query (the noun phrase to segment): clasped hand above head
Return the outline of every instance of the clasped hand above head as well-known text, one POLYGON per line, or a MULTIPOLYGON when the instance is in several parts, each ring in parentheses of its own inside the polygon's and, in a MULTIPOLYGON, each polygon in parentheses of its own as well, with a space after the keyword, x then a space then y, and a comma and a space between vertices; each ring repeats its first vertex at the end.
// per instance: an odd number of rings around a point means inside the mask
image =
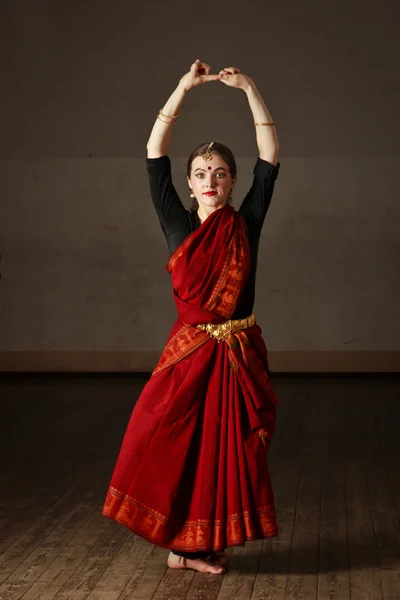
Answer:
POLYGON ((259 92, 253 79, 243 73, 236 67, 231 66, 222 69, 216 74, 211 73, 211 66, 197 59, 190 67, 189 72, 182 76, 177 87, 159 112, 147 144, 147 158, 157 158, 167 154, 172 131, 172 126, 175 125, 180 114, 180 108, 187 93, 191 89, 211 81, 219 81, 230 87, 240 89, 246 94, 252 114, 254 125, 260 127, 257 131, 257 144, 260 158, 277 166, 279 146, 274 122, 259 92))
POLYGON ((236 88, 245 90, 251 83, 251 79, 247 76, 241 73, 240 69, 233 67, 228 67, 220 70, 218 74, 211 74, 211 66, 197 59, 191 66, 190 71, 181 78, 180 82, 184 87, 186 91, 205 83, 212 81, 220 81, 226 85, 236 88))

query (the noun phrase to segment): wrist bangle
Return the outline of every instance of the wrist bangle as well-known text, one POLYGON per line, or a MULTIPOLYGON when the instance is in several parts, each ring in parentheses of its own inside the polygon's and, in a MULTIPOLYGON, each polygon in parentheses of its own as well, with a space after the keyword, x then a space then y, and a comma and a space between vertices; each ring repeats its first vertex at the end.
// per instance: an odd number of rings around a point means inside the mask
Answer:
POLYGON ((259 125, 264 126, 273 126, 276 124, 273 122, 254 122, 254 125, 257 126, 259 125))

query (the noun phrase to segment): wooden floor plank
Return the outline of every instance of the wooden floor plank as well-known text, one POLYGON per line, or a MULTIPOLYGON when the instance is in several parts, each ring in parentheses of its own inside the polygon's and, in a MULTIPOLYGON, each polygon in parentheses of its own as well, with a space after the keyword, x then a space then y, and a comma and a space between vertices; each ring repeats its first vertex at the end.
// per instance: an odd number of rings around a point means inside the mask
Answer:
POLYGON ((135 401, 146 380, 113 377, 39 377, 0 383, 0 419, 5 433, 0 438, 0 452, 10 457, 0 477, 0 600, 273 600, 296 599, 313 600, 400 600, 400 379, 393 377, 279 377, 274 383, 281 400, 275 437, 268 455, 278 516, 279 537, 250 543, 230 550, 233 561, 224 577, 167 569, 168 552, 149 543, 99 514, 126 426, 135 401))
POLYGON ((297 381, 290 379, 286 381, 277 381, 276 388, 280 402, 277 407, 277 422, 275 435, 271 447, 271 460, 275 455, 281 458, 288 457, 293 457, 296 455, 304 412, 304 404, 301 400, 301 392, 302 388, 297 381), (293 397, 296 397, 296 402, 291 401, 293 397))
POLYGON ((397 517, 386 469, 380 462, 376 461, 368 465, 367 474, 367 483, 372 514, 373 523, 377 544, 382 582, 383 598, 400 598, 400 523, 397 517))
POLYGON ((339 460, 347 455, 346 438, 346 405, 347 401, 346 394, 346 385, 342 382, 335 382, 334 385, 327 386, 324 392, 325 401, 329 407, 329 419, 330 423, 329 440, 329 451, 330 457, 339 460))
POLYGON ((265 540, 263 546, 259 568, 256 576, 251 600, 283 600, 286 590, 290 561, 299 482, 299 469, 296 460, 287 458, 280 461, 280 467, 274 487, 274 492, 277 509, 277 515, 279 531, 279 536, 270 540, 265 540))
POLYGON ((321 489, 319 485, 311 485, 307 482, 302 483, 302 474, 300 474, 300 480, 293 536, 291 556, 285 598, 289 600, 312 600, 317 597, 318 573, 319 534, 320 522, 321 489))
POLYGON ((77 508, 77 503, 82 499, 79 493, 81 488, 79 486, 64 495, 47 514, 42 514, 20 537, 16 539, 0 557, 0 582, 4 582, 31 554, 45 539, 50 537, 62 524, 64 520, 73 519, 77 508))
MULTIPOLYGON (((61 503, 74 507, 87 484, 81 485, 78 477, 69 487, 64 485, 56 492, 47 491, 45 487, 39 487, 38 481, 34 479, 26 479, 26 485, 29 489, 29 496, 25 496, 25 502, 22 506, 17 498, 17 507, 3 507, 4 515, 3 525, 1 529, 0 538, 0 566, 3 559, 1 555, 17 541, 24 534, 28 535, 28 530, 37 524, 38 519, 49 513, 54 508, 61 503)), ((47 477, 52 478, 51 471, 47 477)))
POLYGON ((166 550, 149 544, 142 556, 142 560, 134 572, 130 580, 118 600, 146 600, 153 599, 154 594, 168 569, 167 562, 168 550, 166 550))
MULTIPOLYGON (((186 600, 217 600, 224 576, 223 574, 218 575, 216 574, 208 574, 196 573, 193 579, 190 587, 186 595, 186 600)), ((243 600, 248 597, 247 596, 243 596, 243 600)), ((253 581, 254 577, 252 577, 253 581)))
POLYGON ((350 590, 348 544, 347 522, 346 515, 346 498, 342 462, 334 462, 329 464, 328 473, 322 488, 319 566, 318 589, 318 600, 350 600, 350 590))
POLYGON ((168 569, 162 578, 159 585, 155 591, 152 600, 168 600, 172 598, 175 600, 184 600, 189 590, 195 575, 194 571, 184 569, 180 570, 168 569))
POLYGON ((100 514, 96 514, 96 528, 103 528, 103 531, 81 563, 77 567, 59 590, 54 596, 54 600, 67 600, 71 598, 75 600, 83 600, 88 597, 114 558, 121 549, 129 533, 128 531, 120 527, 115 527, 113 523, 105 519, 100 514))
POLYGON ((86 559, 89 553, 104 531, 99 521, 98 511, 96 510, 76 534, 61 550, 37 578, 35 582, 29 588, 22 597, 25 600, 52 600, 58 593, 67 581, 76 570, 86 559))
MULTIPOLYGON (((121 598, 121 594, 125 591, 129 584, 132 590, 132 579, 134 573, 141 568, 143 570, 144 560, 151 556, 152 552, 155 547, 132 533, 129 533, 125 541, 108 566, 87 597, 87 600, 116 600, 121 598)), ((154 571, 154 562, 152 559, 150 573, 154 571)), ((164 552, 164 572, 165 570, 165 550, 164 552)), ((159 576, 156 576, 156 584, 159 580, 159 576)), ((138 597, 136 592, 134 598, 138 597)))
POLYGON ((399 455, 400 426, 399 419, 394 417, 398 414, 399 397, 398 380, 386 379, 379 386, 375 386, 372 392, 374 407, 376 423, 379 434, 381 452, 386 455, 399 455))
POLYGON ((383 600, 382 580, 377 547, 366 481, 364 461, 353 459, 346 464, 346 504, 349 554, 351 598, 355 600, 383 600))
POLYGON ((37 545, 33 551, 29 553, 22 563, 13 571, 0 587, 0 597, 6 600, 11 600, 21 597, 43 574, 53 562, 56 557, 61 553, 64 546, 82 526, 83 522, 88 519, 88 513, 79 507, 74 510, 42 543, 37 545))
MULTIPOLYGON (((251 542, 247 542, 244 546, 232 548, 228 571, 220 582, 220 587, 218 600, 251 600, 255 578, 259 567, 263 544, 263 539, 251 542)), ((195 594, 187 598, 198 598, 195 594)))

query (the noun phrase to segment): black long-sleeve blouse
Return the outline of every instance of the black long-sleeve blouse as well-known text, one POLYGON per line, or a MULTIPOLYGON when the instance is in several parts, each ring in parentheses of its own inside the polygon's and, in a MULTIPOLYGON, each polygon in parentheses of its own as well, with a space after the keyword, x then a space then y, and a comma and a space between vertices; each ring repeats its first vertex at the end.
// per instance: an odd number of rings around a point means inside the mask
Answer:
MULTIPOLYGON (((251 273, 232 319, 245 318, 251 314, 254 306, 256 273, 259 242, 261 231, 272 197, 275 181, 279 173, 280 163, 275 166, 268 162, 258 157, 253 172, 253 182, 238 211, 244 219, 247 227, 251 262, 251 273)), ((166 155, 157 158, 145 158, 152 200, 160 221, 162 229, 166 237, 170 254, 174 252, 187 236, 201 225, 197 212, 188 211, 183 205, 172 182, 170 157, 166 155)))

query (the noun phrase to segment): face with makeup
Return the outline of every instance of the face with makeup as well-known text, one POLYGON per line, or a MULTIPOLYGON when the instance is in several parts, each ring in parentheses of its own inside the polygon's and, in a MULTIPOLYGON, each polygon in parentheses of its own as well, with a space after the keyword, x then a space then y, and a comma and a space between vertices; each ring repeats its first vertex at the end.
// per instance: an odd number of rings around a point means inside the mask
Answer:
POLYGON ((187 179, 189 187, 194 194, 199 204, 199 210, 209 212, 210 208, 220 208, 226 203, 228 195, 232 191, 238 176, 232 177, 227 164, 218 153, 212 151, 211 160, 206 161, 200 156, 195 157, 191 164, 191 175, 187 179), (207 195, 208 192, 215 192, 214 195, 207 195))

